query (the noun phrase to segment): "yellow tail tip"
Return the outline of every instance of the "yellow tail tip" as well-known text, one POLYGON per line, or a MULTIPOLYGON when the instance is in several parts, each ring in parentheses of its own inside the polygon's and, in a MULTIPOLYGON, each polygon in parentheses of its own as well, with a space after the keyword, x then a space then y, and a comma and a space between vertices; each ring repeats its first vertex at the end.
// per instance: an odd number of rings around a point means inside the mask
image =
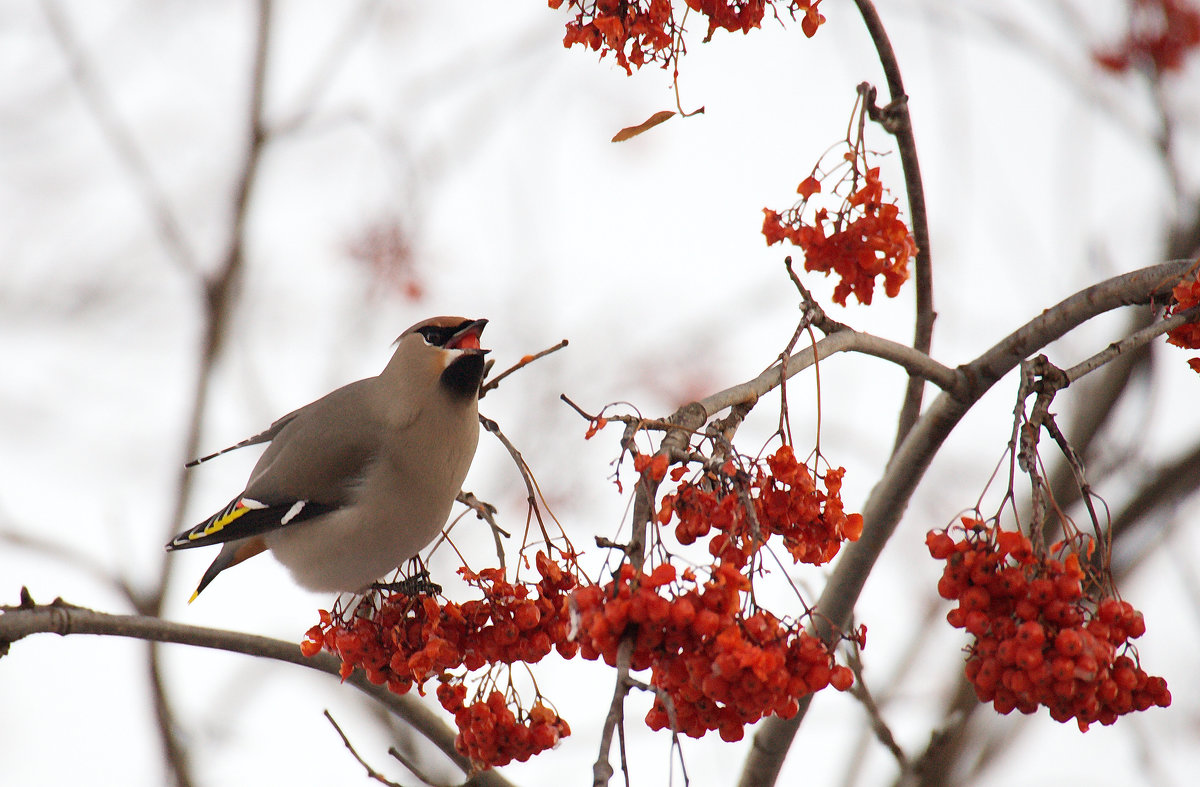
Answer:
POLYGON ((200 589, 195 590, 187 602, 189 605, 194 602, 200 593, 200 589))

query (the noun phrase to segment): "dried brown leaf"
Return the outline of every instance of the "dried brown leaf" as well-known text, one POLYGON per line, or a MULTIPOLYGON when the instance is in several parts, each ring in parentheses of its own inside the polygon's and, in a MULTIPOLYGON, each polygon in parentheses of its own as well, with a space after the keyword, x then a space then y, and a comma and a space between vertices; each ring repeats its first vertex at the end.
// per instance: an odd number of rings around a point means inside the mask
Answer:
POLYGON ((641 123, 636 125, 623 128, 611 139, 611 142, 623 142, 641 134, 650 129, 664 122, 674 116, 677 112, 670 110, 666 110, 657 112, 649 118, 641 123))

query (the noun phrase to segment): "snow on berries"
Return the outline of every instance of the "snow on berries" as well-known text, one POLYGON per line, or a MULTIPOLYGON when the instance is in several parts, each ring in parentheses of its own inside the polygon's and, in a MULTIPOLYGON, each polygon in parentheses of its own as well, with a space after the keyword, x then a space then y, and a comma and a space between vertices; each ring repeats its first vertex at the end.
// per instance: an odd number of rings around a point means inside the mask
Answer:
POLYGON ((1141 668, 1131 642, 1146 631, 1143 615, 1128 603, 1101 592, 1081 566, 1079 555, 1065 543, 1063 560, 1037 555, 1028 537, 966 516, 958 527, 928 532, 926 543, 932 557, 947 562, 937 588, 941 597, 958 602, 947 614, 948 623, 973 635, 964 672, 981 702, 990 702, 1002 715, 1016 710, 1029 714, 1044 706, 1057 722, 1075 719, 1082 732, 1094 722, 1111 726, 1120 715, 1172 703, 1165 679, 1149 675, 1141 668))

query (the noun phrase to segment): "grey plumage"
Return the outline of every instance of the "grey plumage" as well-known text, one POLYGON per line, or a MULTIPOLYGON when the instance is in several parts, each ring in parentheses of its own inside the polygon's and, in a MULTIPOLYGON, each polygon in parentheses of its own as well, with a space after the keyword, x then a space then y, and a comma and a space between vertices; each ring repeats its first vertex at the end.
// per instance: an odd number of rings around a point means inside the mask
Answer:
POLYGON ((225 450, 268 442, 242 493, 218 513, 173 539, 168 550, 223 543, 222 550, 201 580, 193 599, 223 570, 268 548, 301 585, 318 591, 357 591, 399 566, 439 535, 473 458, 479 435, 477 400, 484 355, 477 339, 487 321, 440 316, 414 325, 401 335, 394 355, 380 375, 351 383, 275 421, 267 430, 225 450))

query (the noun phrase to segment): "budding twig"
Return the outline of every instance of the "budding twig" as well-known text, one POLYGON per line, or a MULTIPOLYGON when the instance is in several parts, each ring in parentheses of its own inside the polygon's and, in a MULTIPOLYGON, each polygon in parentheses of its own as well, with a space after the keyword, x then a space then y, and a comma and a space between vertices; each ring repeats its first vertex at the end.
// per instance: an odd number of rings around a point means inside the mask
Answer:
POLYGON ((543 357, 568 346, 568 340, 564 339, 556 344, 535 354, 525 356, 512 366, 503 372, 482 385, 477 398, 482 399, 491 390, 497 388, 501 380, 529 364, 543 357))

